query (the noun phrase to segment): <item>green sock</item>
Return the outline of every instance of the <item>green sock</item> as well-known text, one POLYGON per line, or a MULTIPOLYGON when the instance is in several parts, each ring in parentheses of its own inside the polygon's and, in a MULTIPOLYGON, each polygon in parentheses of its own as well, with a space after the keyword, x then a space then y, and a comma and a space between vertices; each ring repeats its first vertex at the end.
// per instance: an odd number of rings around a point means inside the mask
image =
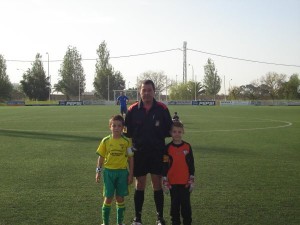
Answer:
POLYGON ((117 212, 117 220, 118 224, 122 224, 124 220, 125 207, 125 203, 124 201, 120 203, 117 202, 116 204, 117 212))
POLYGON ((109 204, 103 203, 102 210, 102 219, 104 224, 109 224, 109 219, 111 207, 111 204, 109 204))

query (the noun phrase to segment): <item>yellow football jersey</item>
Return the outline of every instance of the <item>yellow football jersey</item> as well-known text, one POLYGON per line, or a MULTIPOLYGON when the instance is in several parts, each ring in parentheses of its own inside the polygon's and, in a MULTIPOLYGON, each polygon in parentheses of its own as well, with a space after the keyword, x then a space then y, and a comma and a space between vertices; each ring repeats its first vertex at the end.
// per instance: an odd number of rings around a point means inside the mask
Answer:
POLYGON ((112 135, 110 135, 103 138, 96 152, 99 155, 104 158, 104 163, 103 167, 105 168, 112 169, 126 169, 128 164, 127 159, 128 161, 128 157, 130 157, 133 155, 128 155, 127 149, 132 147, 132 140, 122 135, 120 138, 116 139, 113 138, 112 135))

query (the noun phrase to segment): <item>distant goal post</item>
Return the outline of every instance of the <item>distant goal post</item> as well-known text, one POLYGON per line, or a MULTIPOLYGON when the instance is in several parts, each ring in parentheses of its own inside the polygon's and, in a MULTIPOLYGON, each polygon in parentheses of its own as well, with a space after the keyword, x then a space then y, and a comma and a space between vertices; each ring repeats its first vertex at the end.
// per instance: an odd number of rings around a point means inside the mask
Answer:
POLYGON ((119 95, 120 97, 120 92, 124 92, 124 96, 125 95, 129 98, 129 102, 134 102, 139 100, 138 95, 138 90, 113 90, 114 96, 114 100, 115 102, 118 97, 119 95))

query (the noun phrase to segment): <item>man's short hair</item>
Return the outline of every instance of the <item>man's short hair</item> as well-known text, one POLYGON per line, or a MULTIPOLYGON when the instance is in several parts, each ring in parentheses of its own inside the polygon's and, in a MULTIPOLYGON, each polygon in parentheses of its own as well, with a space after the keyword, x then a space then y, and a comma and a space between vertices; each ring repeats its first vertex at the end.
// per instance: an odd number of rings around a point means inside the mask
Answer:
POLYGON ((141 81, 140 88, 141 90, 142 85, 150 85, 148 84, 152 85, 154 92, 155 90, 155 85, 153 81, 149 79, 141 81))

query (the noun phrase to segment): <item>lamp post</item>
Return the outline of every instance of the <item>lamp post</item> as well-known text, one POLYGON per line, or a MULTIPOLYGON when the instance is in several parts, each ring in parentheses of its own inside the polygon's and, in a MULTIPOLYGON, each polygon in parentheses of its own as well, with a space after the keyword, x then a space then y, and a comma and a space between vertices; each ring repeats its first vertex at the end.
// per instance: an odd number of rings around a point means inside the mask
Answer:
POLYGON ((232 79, 230 79, 229 82, 229 93, 231 88, 231 83, 232 79))
POLYGON ((49 54, 47 51, 46 53, 48 57, 48 75, 50 87, 49 88, 49 102, 51 99, 51 87, 52 89, 51 84, 51 77, 49 73, 49 54))
POLYGON ((224 77, 224 92, 225 102, 226 100, 226 92, 225 79, 225 74, 224 77))
POLYGON ((196 79, 194 75, 194 70, 193 65, 190 64, 188 65, 192 67, 192 79, 194 82, 194 86, 195 90, 194 93, 195 91, 194 96, 194 100, 196 101, 197 96, 196 91, 196 79))
POLYGON ((17 70, 19 70, 23 71, 24 74, 26 71, 22 69, 17 68, 17 70))
POLYGON ((108 102, 109 100, 109 88, 110 90, 109 85, 109 73, 108 76, 108 102))
POLYGON ((79 86, 78 91, 79 89, 79 93, 78 98, 80 102, 80 93, 81 95, 80 90, 80 76, 78 79, 79 86))

